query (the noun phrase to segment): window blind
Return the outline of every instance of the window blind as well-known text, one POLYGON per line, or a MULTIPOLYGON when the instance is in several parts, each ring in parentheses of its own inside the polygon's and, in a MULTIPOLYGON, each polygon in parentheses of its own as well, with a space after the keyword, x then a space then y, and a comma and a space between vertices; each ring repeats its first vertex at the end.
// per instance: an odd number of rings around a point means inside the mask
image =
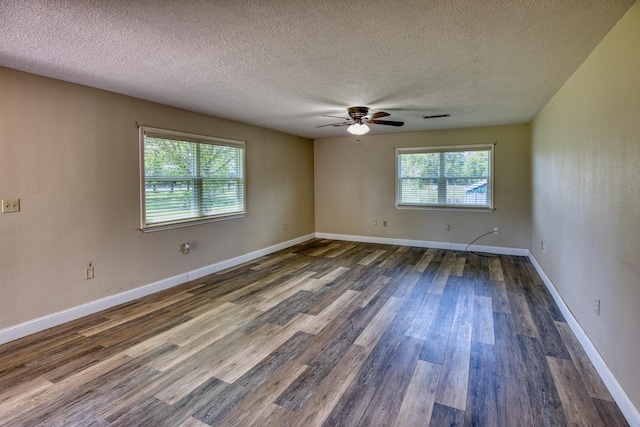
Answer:
POLYGON ((494 144, 486 145, 437 147, 396 148, 396 206, 408 208, 462 208, 493 210, 493 160, 494 144))
POLYGON ((140 127, 141 181, 141 228, 145 231, 169 228, 196 223, 237 217, 245 214, 245 142, 230 140, 147 127, 140 127))

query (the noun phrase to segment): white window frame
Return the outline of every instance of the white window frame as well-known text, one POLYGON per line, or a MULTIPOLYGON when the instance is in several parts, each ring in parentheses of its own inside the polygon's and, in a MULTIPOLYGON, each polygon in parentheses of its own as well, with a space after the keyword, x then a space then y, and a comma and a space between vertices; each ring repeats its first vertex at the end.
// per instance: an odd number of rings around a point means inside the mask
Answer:
MULTIPOLYGON (((483 212, 491 212, 495 210, 494 204, 495 188, 495 173, 494 169, 495 143, 490 144, 458 145, 427 147, 408 147, 395 149, 395 196, 396 208, 401 209, 438 210, 453 210, 483 212), (486 205, 464 204, 455 204, 446 202, 446 177, 443 159, 445 153, 462 151, 489 151, 489 175, 487 178, 488 199, 486 205), (438 202, 434 204, 426 203, 409 203, 401 200, 400 181, 403 179, 400 176, 400 156, 404 154, 420 154, 423 153, 441 153, 440 166, 440 174, 437 178, 438 182, 438 202)), ((451 177, 454 178, 472 178, 470 177, 451 177)))
MULTIPOLYGON (((246 145, 244 141, 233 140, 176 131, 144 126, 139 126, 140 191, 140 229, 144 232, 151 232, 225 220, 243 218, 246 214, 246 145), (145 168, 145 136, 148 132, 158 138, 200 144, 206 144, 237 148, 242 150, 241 205, 241 209, 233 212, 213 215, 194 215, 187 218, 176 219, 159 222, 148 223, 146 216, 146 208, 147 192, 145 168)), ((196 176, 186 177, 187 178, 196 179, 201 178, 196 176)))

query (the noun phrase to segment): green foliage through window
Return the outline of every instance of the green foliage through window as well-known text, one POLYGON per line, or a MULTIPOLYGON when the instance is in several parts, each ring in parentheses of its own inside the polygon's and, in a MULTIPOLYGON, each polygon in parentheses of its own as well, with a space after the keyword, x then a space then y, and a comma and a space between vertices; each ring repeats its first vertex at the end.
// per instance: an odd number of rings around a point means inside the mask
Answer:
POLYGON ((396 205, 400 207, 456 207, 493 209, 493 178, 492 173, 493 145, 477 146, 425 148, 396 148, 397 174, 396 205))
POLYGON ((244 159, 244 143, 240 142, 149 128, 141 128, 141 155, 143 172, 142 229, 164 228, 187 222, 209 220, 231 217, 244 214, 245 210, 244 159))

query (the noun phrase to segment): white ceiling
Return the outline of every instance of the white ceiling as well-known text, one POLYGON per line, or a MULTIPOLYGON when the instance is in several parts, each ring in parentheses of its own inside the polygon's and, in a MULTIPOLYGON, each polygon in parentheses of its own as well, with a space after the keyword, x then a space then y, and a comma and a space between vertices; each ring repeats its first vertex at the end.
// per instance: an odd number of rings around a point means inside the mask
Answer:
POLYGON ((529 122, 636 0, 410 0, 353 2, 334 0, 180 0, 0 0, 0 65, 311 138, 349 135, 342 128, 316 126, 340 121, 321 114, 345 115, 348 106, 363 105, 392 113, 388 119, 407 122, 403 128, 372 125, 372 133, 381 133, 496 125, 529 122), (451 118, 424 120, 422 116, 450 112, 451 118))

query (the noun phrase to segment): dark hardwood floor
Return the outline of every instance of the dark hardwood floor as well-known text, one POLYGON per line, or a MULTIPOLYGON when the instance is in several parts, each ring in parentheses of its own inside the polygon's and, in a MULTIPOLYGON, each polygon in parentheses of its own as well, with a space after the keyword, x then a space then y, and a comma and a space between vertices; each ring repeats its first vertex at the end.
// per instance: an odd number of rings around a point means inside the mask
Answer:
POLYGON ((0 346, 0 426, 279 426, 615 426, 627 423, 527 258, 510 256, 483 257, 466 252, 322 240, 316 239, 257 260, 103 312, 0 346))

